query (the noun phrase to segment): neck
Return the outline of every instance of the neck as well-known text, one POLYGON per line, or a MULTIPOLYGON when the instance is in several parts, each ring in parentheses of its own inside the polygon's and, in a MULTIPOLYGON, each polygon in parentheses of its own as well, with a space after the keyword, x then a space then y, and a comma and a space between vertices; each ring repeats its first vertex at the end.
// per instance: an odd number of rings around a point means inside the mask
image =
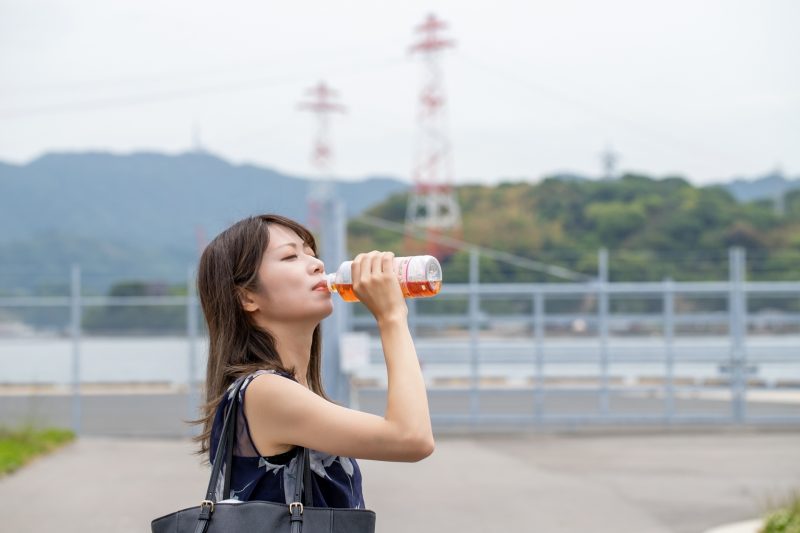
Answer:
POLYGON ((295 323, 274 323, 262 326, 273 335, 276 345, 276 349, 285 368, 295 368, 295 378, 303 385, 308 388, 307 377, 314 329, 317 325, 295 323))

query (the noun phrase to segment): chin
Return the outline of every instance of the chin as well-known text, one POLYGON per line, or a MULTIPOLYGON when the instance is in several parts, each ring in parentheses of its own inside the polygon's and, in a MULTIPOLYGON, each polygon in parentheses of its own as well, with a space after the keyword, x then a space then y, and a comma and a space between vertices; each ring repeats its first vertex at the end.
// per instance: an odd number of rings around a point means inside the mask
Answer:
POLYGON ((334 307, 332 301, 331 301, 329 306, 323 317, 324 318, 328 317, 329 316, 333 313, 334 307))
POLYGON ((317 313, 315 313, 314 319, 320 321, 321 321, 329 316, 333 313, 334 307, 332 301, 327 306, 322 309, 317 313))

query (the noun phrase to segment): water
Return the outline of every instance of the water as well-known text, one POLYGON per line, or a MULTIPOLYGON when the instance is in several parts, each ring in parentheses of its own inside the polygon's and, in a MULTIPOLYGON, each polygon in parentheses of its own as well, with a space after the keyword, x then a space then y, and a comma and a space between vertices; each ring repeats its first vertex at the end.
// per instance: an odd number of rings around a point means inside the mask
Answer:
MULTIPOLYGON (((81 381, 105 383, 187 383, 189 362, 189 344, 186 337, 139 337, 124 338, 82 337, 80 345, 80 361, 81 381)), ((0 340, 0 383, 42 383, 67 384, 71 382, 73 342, 69 339, 29 339, 0 340)), ((195 378, 201 381, 205 376, 205 355, 208 343, 203 339, 197 339, 197 361, 195 378)))
MULTIPOLYGON (((80 380, 85 383, 186 383, 189 376, 189 340, 185 337, 82 337, 80 347, 80 380)), ((71 380, 73 342, 67 338, 34 338, 0 339, 0 384, 69 384, 71 380)), ((753 365, 751 377, 765 380, 767 385, 793 380, 800 382, 800 336, 749 338, 747 345, 748 365, 753 365)), ((609 375, 630 385, 639 378, 665 377, 664 344, 661 339, 627 338, 609 341, 609 375)), ((512 383, 525 381, 536 375, 535 356, 536 348, 531 339, 481 339, 481 376, 503 378, 512 383)), ((725 337, 676 339, 674 377, 698 380, 713 379, 728 376, 720 367, 729 361, 730 341, 725 337)), ((596 377, 600 375, 600 353, 597 339, 547 339, 543 345, 547 361, 542 368, 544 377, 596 377)), ((427 379, 470 377, 471 346, 464 339, 418 339, 415 344, 427 379)), ((385 384, 386 374, 380 339, 373 336, 370 345, 370 363, 357 372, 358 377, 373 378, 385 384)), ((195 380, 201 381, 205 378, 208 343, 204 337, 196 340, 195 380)))

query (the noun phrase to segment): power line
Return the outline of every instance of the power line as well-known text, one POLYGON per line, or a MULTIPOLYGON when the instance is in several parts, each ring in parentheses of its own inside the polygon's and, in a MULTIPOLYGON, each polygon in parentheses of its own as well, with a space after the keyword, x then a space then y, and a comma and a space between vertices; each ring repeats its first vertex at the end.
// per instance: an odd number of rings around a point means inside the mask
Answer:
POLYGON ((501 251, 488 248, 479 245, 443 235, 428 236, 424 228, 409 228, 405 225, 385 220, 364 213, 353 218, 373 226, 378 227, 406 235, 429 238, 443 245, 463 250, 475 249, 482 255, 527 269, 548 274, 565 279, 577 281, 586 281, 593 280, 593 277, 558 266, 547 264, 501 251))
MULTIPOLYGON (((216 94, 221 94, 258 89, 269 88, 300 83, 304 80, 300 77, 290 77, 276 78, 261 77, 248 80, 242 80, 205 86, 151 92, 136 95, 100 98, 46 105, 4 109, 0 110, 0 120, 5 119, 23 118, 38 115, 43 115, 116 108, 216 94)), ((394 58, 381 64, 336 73, 337 78, 357 75, 395 66, 405 63, 405 59, 394 58)))
POLYGON ((716 157, 726 158, 737 157, 739 154, 722 151, 716 148, 705 147, 679 136, 674 136, 651 128, 627 117, 614 113, 583 100, 534 82, 528 79, 494 66, 490 66, 463 54, 459 56, 469 65, 507 80, 527 89, 554 100, 567 104, 576 109, 580 109, 605 120, 610 120, 624 126, 637 133, 658 141, 661 146, 670 144, 674 148, 681 146, 678 150, 688 148, 706 153, 712 153, 716 157))

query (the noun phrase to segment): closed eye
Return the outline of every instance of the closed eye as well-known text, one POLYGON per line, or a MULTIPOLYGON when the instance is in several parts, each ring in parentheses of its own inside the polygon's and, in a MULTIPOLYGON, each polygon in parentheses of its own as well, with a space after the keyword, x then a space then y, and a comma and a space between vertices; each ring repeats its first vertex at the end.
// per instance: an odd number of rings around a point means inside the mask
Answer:
MULTIPOLYGON (((304 253, 307 255, 314 258, 314 259, 318 259, 317 254, 315 254, 313 249, 310 246, 308 249, 309 251, 304 253)), ((291 254, 293 255, 288 255, 282 259, 280 260, 283 261, 287 261, 290 259, 297 259, 297 254, 291 254)))

